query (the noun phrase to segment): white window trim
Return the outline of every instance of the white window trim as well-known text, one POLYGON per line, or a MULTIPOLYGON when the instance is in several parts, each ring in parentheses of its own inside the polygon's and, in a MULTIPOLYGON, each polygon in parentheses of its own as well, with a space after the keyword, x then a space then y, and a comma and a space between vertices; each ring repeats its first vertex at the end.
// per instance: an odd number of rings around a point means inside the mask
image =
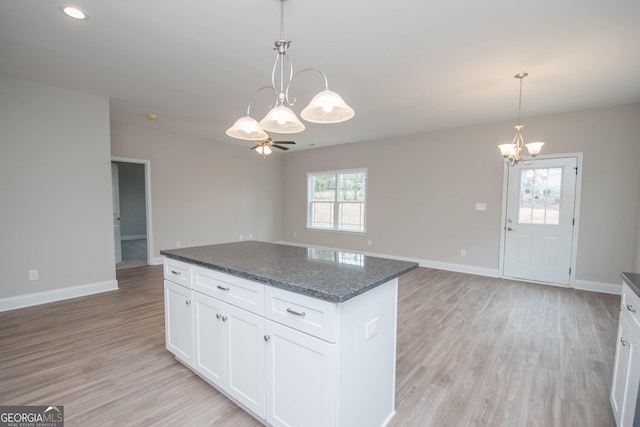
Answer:
MULTIPOLYGON (((340 233, 355 234, 361 235, 367 233, 367 216, 368 194, 368 168, 354 168, 352 169, 331 170, 307 172, 307 186, 306 209, 306 230, 340 233), (311 226, 311 210, 310 208, 311 202, 310 198, 313 191, 311 188, 311 177, 321 175, 337 175, 336 176, 343 174, 349 174, 352 173, 365 173, 365 189, 364 206, 364 213, 363 230, 344 230, 337 228, 323 228, 311 226)), ((337 217, 339 209, 336 208, 334 215, 334 224, 338 224, 337 217)), ((335 200, 334 203, 342 203, 335 200)), ((336 199, 337 197, 337 190, 336 192, 336 199)))

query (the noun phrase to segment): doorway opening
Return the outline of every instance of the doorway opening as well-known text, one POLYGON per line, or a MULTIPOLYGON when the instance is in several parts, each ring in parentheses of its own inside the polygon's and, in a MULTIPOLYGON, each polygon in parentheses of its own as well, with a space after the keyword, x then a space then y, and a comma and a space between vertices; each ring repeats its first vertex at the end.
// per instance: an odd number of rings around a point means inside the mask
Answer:
POLYGON ((150 193, 150 162, 146 160, 112 157, 112 174, 114 185, 114 247, 116 270, 143 266, 153 264, 153 248, 150 193))
POLYGON ((500 255, 500 269, 503 277, 532 282, 572 287, 575 277, 575 273, 582 165, 582 153, 551 156, 541 156, 531 165, 520 164, 513 167, 505 166, 503 189, 503 206, 500 255))

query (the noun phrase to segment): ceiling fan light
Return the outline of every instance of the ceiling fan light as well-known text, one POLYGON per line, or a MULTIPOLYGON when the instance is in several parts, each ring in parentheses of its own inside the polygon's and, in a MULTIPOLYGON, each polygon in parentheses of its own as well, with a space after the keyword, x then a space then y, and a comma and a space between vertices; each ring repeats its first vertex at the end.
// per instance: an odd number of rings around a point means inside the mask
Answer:
POLYGON ((268 145, 261 145, 255 148, 255 150, 260 154, 264 156, 268 155, 272 153, 272 151, 268 145))
POLYGON ((244 140, 249 140, 253 141, 258 140, 267 139, 268 135, 260 126, 256 120, 249 116, 245 116, 237 120, 226 132, 227 135, 234 138, 244 140))
POLYGON ((502 144, 497 146, 500 150, 503 157, 509 157, 515 155, 516 151, 516 145, 514 144, 508 143, 510 144, 502 144))
POLYGON ((540 153, 542 148, 545 143, 543 142, 533 142, 525 144, 527 150, 531 156, 535 156, 539 154, 540 153))
POLYGON ((309 104, 301 111, 301 117, 305 120, 312 123, 329 124, 344 122, 352 118, 355 114, 354 110, 348 105, 345 102, 339 94, 328 89, 324 89, 313 97, 309 104))
POLYGON ((263 119, 259 123, 260 127, 266 131, 276 133, 288 134, 302 132, 305 128, 304 124, 300 121, 292 110, 282 104, 271 109, 263 119))

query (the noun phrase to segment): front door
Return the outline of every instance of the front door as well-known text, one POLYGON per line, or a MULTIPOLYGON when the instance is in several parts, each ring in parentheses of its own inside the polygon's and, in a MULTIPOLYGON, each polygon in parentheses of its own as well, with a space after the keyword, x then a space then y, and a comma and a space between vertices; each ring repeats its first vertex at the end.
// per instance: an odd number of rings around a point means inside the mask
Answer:
POLYGON ((503 275, 507 277, 565 285, 569 285, 572 254, 577 166, 577 158, 538 159, 533 165, 518 165, 508 169, 507 200, 504 251, 503 275))

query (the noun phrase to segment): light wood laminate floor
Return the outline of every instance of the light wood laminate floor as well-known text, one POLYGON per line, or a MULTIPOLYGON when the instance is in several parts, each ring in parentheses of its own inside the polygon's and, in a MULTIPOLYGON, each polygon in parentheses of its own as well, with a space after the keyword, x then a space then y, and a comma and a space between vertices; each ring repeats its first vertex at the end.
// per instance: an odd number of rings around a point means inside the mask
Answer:
MULTIPOLYGON (((400 278, 397 360, 396 414, 391 426, 555 426, 606 427, 615 425, 608 401, 616 336, 619 296, 614 296, 421 268, 400 278)), ((0 405, 64 405, 66 426, 207 426, 256 426, 260 424, 178 362, 164 348, 163 290, 161 266, 149 266, 118 271, 119 291, 0 313, 0 405)))

